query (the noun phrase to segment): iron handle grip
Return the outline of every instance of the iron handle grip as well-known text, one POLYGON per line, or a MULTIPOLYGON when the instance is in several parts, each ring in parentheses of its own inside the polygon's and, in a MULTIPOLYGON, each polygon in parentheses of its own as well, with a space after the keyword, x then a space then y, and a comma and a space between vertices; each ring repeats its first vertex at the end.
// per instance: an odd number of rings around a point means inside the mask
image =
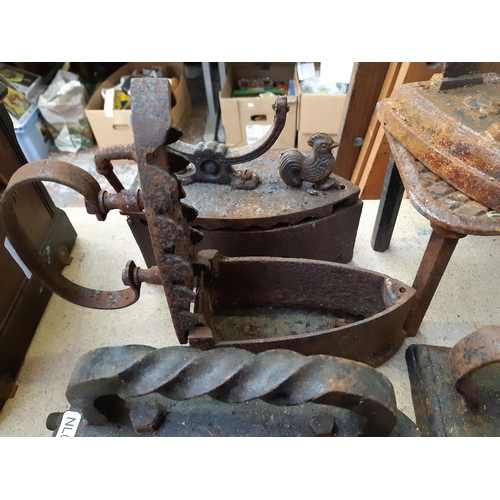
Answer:
POLYGON ((490 325, 481 328, 463 338, 450 350, 449 355, 452 377, 456 390, 465 397, 477 403, 481 400, 474 383, 471 378, 473 374, 486 367, 496 363, 500 363, 500 326, 490 325))
POLYGON ((99 397, 117 395, 124 400, 153 393, 157 393, 174 400, 186 400, 206 395, 227 403, 240 403, 257 399, 279 406, 299 405, 309 402, 346 408, 360 415, 365 423, 359 434, 371 436, 388 436, 395 426, 397 413, 394 390, 390 381, 375 369, 355 361, 323 355, 306 356, 292 351, 278 349, 256 354, 238 348, 222 348, 206 351, 180 346, 157 349, 146 346, 131 345, 96 349, 82 356, 76 366, 66 393, 67 399, 72 406, 80 409, 90 425, 110 425, 105 416, 96 409, 94 402, 99 397))
POLYGON ((132 160, 137 162, 137 158, 135 150, 135 146, 132 142, 132 144, 123 145, 99 149, 95 155, 94 160, 97 172, 105 177, 113 188, 118 192, 122 191, 125 188, 116 175, 113 169, 112 160, 132 160))

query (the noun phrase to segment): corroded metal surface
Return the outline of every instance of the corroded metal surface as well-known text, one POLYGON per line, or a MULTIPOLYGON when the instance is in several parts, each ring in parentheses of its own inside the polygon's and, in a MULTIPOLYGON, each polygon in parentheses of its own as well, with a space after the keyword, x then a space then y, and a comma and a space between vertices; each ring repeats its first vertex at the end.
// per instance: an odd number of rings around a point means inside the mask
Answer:
POLYGON ((489 208, 477 202, 464 194, 459 192, 427 168, 405 149, 390 133, 386 133, 388 141, 410 201, 417 211, 436 225, 448 230, 467 235, 496 235, 500 233, 500 217, 488 217, 489 208))
POLYGON ((439 75, 427 82, 405 84, 395 89, 390 98, 381 101, 378 105, 378 116, 385 130, 389 133, 409 152, 428 168, 453 187, 490 209, 500 210, 500 77, 493 73, 477 76, 473 82, 469 74, 459 78, 465 79, 465 83, 459 84, 453 79, 446 79, 439 75))
POLYGON ((113 188, 118 192, 122 191, 124 188, 121 182, 116 175, 113 169, 112 160, 132 160, 137 162, 137 157, 135 151, 135 144, 127 144, 98 150, 94 158, 94 160, 97 172, 105 177, 113 188))
POLYGON ((439 228, 433 227, 433 229, 423 257, 414 280, 413 285, 417 292, 412 306, 404 324, 404 328, 408 336, 415 336, 417 333, 425 315, 458 242, 460 236, 454 233, 451 233, 443 235, 439 228))
MULTIPOLYGON (((193 223, 205 237, 194 247, 197 251, 210 248, 219 250, 221 254, 229 257, 246 256, 265 256, 303 258, 333 262, 347 263, 352 260, 358 227, 363 204, 361 200, 357 200, 347 205, 340 203, 334 206, 331 214, 318 219, 314 218, 306 220, 297 224, 287 224, 268 229, 254 228, 246 230, 207 230, 197 225, 197 220, 193 223)), ((151 245, 147 239, 143 238, 144 245, 138 243, 142 250, 145 245, 151 245)))
POLYGON ((236 189, 251 190, 256 188, 260 181, 258 174, 247 169, 241 172, 235 171, 231 165, 248 162, 260 156, 268 150, 277 140, 286 123, 286 115, 289 110, 286 96, 278 96, 272 107, 275 112, 272 126, 264 136, 254 143, 241 148, 229 148, 224 144, 212 141, 194 146, 183 142, 179 140, 166 146, 168 151, 187 160, 192 163, 187 173, 179 173, 178 177, 186 184, 198 181, 220 184, 229 184, 236 189))
POLYGON ((131 87, 132 107, 132 124, 139 175, 147 222, 158 268, 170 311, 173 324, 180 342, 186 343, 189 330, 206 322, 203 316, 190 312, 190 305, 195 300, 194 283, 194 273, 191 264, 194 259, 192 236, 197 233, 189 227, 186 213, 195 215, 192 208, 182 204, 181 200, 184 194, 180 181, 170 172, 166 147, 168 142, 171 125, 170 109, 171 105, 170 87, 167 79, 132 79, 131 87))
MULTIPOLYGON (((307 357, 290 351, 274 350, 255 355, 241 349, 228 348, 205 352, 193 348, 171 347, 158 349, 135 345, 101 348, 87 353, 78 361, 65 394, 73 409, 80 410, 87 424, 108 426, 113 423, 112 415, 121 409, 120 400, 125 401, 156 393, 175 401, 191 400, 206 396, 235 407, 240 404, 259 399, 277 407, 295 406, 315 402, 319 413, 324 405, 345 408, 357 415, 346 429, 345 422, 332 423, 331 433, 372 436, 388 436, 396 425, 397 413, 394 390, 389 380, 378 371, 357 362, 322 355, 307 357)), ((159 409, 149 406, 145 410, 150 419, 156 417, 159 409)), ((141 423, 140 431, 148 427, 139 416, 137 407, 133 420, 141 423)), ((275 418, 279 418, 281 409, 275 408, 275 418)), ((316 418, 313 429, 320 424, 316 418)))
POLYGON ((197 183, 185 186, 186 200, 198 209, 196 225, 204 229, 213 230, 227 229, 242 230, 250 228, 261 228, 266 229, 286 224, 297 224, 308 219, 318 219, 330 215, 337 205, 354 203, 359 197, 359 188, 350 182, 337 176, 332 175, 339 188, 326 191, 311 190, 311 183, 305 183, 299 188, 293 188, 284 184, 279 175, 278 161, 273 158, 260 158, 247 166, 258 172, 262 182, 255 190, 247 192, 233 190, 229 185, 213 185, 197 183))
POLYGON ((413 344, 409 347, 406 354, 409 372, 414 407, 418 426, 424 436, 455 436, 470 437, 500 436, 500 326, 488 326, 479 329, 461 340, 452 349, 448 348, 413 344))
POLYGON ((88 210, 95 214, 99 220, 104 220, 106 215, 99 203, 101 192, 100 187, 96 180, 85 171, 66 162, 44 160, 24 165, 13 174, 3 194, 0 206, 0 217, 4 225, 7 236, 26 266, 50 289, 70 302, 86 307, 98 309, 117 309, 129 306, 137 301, 139 297, 139 286, 134 286, 120 291, 102 291, 83 287, 74 283, 63 276, 48 262, 38 253, 25 231, 20 225, 15 208, 18 188, 34 181, 43 181, 56 182, 71 188, 83 195, 86 201, 88 210))
POLYGON ((406 335, 402 327, 416 291, 404 283, 379 273, 335 263, 301 259, 286 259, 261 257, 233 258, 218 257, 214 255, 212 259, 213 272, 207 274, 198 286, 195 310, 206 317, 210 329, 194 329, 189 336, 190 345, 206 349, 217 347, 242 347, 255 353, 278 348, 289 349, 308 355, 321 354, 339 356, 377 366, 389 359, 400 347, 406 335), (303 325, 293 329, 282 320, 284 314, 293 317, 282 308, 307 310, 302 319, 303 325), (245 323, 221 322, 220 317, 231 317, 243 313, 250 318, 245 323), (251 316, 257 316, 259 308, 270 308, 269 317, 264 326, 251 316), (322 317, 317 330, 318 323, 312 317, 318 313, 322 317), (222 328, 225 323, 229 328, 222 328), (311 319, 308 325, 308 314, 311 319))
POLYGON ((337 187, 335 179, 329 176, 333 173, 335 165, 335 158, 332 153, 333 149, 339 146, 328 134, 322 133, 316 133, 309 136, 307 143, 312 148, 312 152, 306 156, 294 148, 285 150, 281 155, 279 161, 279 171, 281 179, 288 185, 294 187, 300 187, 304 181, 310 182, 314 183, 314 189, 325 190, 337 187))

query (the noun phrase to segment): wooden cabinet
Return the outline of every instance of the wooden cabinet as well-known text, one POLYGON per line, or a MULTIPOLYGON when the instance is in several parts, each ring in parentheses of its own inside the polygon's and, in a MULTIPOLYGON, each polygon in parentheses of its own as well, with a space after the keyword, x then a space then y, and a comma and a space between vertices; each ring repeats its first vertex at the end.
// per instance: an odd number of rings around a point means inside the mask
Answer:
MULTIPOLYGON (((43 286, 36 276, 28 277, 7 248, 8 244, 1 220, 0 223, 0 410, 7 398, 13 394, 14 382, 32 338, 51 294, 50 290, 43 286)), ((69 255, 76 238, 76 233, 65 213, 55 206, 42 183, 36 182, 24 187, 19 191, 16 209, 21 223, 38 250, 60 272, 64 266, 62 255, 69 255)), ((27 161, 17 141, 11 120, 4 106, 0 102, 0 204, 3 190, 12 174, 27 161)))

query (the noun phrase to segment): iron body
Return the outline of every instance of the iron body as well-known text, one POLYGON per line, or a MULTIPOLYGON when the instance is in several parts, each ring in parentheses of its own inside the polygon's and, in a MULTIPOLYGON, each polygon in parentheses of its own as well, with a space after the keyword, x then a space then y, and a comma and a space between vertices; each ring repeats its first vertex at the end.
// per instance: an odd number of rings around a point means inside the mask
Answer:
MULTIPOLYGON (((238 191, 227 185, 196 183, 185 186, 186 202, 196 207, 199 216, 190 224, 204 236, 195 246, 195 250, 216 249, 223 255, 230 257, 247 256, 261 256, 306 258, 345 263, 351 262, 362 208, 358 187, 346 180, 334 175, 330 176, 336 187, 326 191, 311 190, 312 183, 304 183, 301 188, 291 188, 280 180, 275 158, 260 158, 254 163, 243 164, 246 168, 258 170, 261 181, 258 187, 251 191, 238 191)), ((148 266, 155 265, 145 214, 128 215, 128 223, 148 266)), ((137 178, 133 189, 139 188, 139 182, 137 178)))
MULTIPOLYGON (((74 369, 66 394, 72 409, 83 416, 77 435, 84 436, 378 436, 418 435, 415 425, 397 409, 393 386, 386 377, 372 368, 356 362, 322 355, 307 357, 290 351, 274 350, 255 355, 241 349, 229 348, 203 352, 193 348, 175 347, 156 349, 147 346, 131 345, 96 349, 82 356, 74 369)), ((60 424, 61 414, 51 414, 46 423, 54 431, 60 424)))
POLYGON ((500 109, 500 76, 493 73, 481 75, 464 75, 454 78, 447 78, 439 75, 427 82, 419 82, 400 86, 392 93, 391 97, 378 103, 378 116, 384 127, 406 150, 447 183, 468 197, 491 209, 500 210, 500 125, 499 121, 500 109))

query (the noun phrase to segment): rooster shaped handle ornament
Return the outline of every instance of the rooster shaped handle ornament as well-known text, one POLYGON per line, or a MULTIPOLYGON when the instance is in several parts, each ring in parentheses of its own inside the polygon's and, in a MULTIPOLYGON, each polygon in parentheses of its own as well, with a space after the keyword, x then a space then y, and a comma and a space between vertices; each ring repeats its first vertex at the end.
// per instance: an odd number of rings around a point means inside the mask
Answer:
POLYGON ((317 133, 310 135, 307 142, 313 151, 309 155, 305 155, 296 149, 289 149, 284 151, 281 155, 279 161, 279 174, 283 181, 288 185, 294 187, 300 187, 304 181, 313 183, 315 189, 322 190, 326 190, 338 187, 334 178, 330 177, 334 169, 336 161, 332 153, 333 149, 339 146, 330 136, 324 133, 317 133))

